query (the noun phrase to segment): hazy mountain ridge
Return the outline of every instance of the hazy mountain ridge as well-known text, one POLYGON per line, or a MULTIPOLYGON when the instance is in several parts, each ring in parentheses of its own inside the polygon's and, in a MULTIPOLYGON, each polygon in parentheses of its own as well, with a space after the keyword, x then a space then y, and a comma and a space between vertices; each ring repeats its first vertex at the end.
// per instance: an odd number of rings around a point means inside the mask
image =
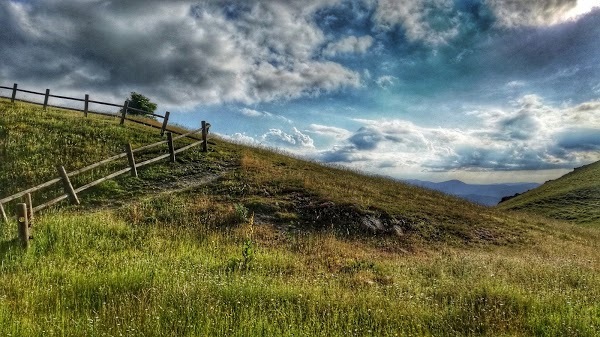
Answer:
POLYGON ((458 180, 451 180, 437 183, 433 182, 412 179, 410 180, 403 180, 407 183, 417 186, 439 191, 448 194, 456 196, 482 205, 491 206, 497 205, 503 197, 515 195, 517 193, 522 193, 540 186, 538 183, 516 183, 494 184, 468 184, 458 180))

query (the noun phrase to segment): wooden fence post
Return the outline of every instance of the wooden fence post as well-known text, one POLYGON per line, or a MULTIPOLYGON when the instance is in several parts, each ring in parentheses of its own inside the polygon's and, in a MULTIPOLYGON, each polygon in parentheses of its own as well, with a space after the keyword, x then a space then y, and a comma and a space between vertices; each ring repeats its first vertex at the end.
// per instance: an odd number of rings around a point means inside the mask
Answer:
POLYGON ((28 193, 23 197, 24 201, 24 202, 27 206, 28 211, 27 216, 28 214, 28 219, 29 227, 32 227, 33 225, 34 219, 33 210, 33 206, 31 193, 28 193))
POLYGON ((88 116, 89 100, 89 94, 85 94, 84 110, 84 114, 86 118, 88 116))
POLYGON ((11 103, 14 103, 16 97, 17 89, 17 85, 18 87, 17 83, 14 83, 13 88, 13 90, 11 98, 11 103))
POLYGON ((131 176, 134 177, 138 177, 138 175, 135 161, 132 147, 130 143, 129 142, 126 146, 126 149, 128 161, 131 168, 131 176))
POLYGON ((1 202, 0 204, 0 211, 2 218, 4 222, 4 223, 8 223, 8 219, 4 208, 1 202))
POLYGON ((17 206, 18 233, 19 239, 21 243, 24 248, 29 248, 29 226, 27 214, 28 212, 26 203, 19 203, 17 206))
POLYGON ((123 125, 125 120, 125 119, 129 104, 129 102, 127 99, 124 103, 121 117, 120 124, 123 125))
POLYGON ((207 125, 206 121, 202 121, 201 123, 202 127, 202 152, 207 152, 207 125))
POLYGON ((46 91, 44 101, 43 109, 46 110, 47 110, 47 107, 50 93, 50 89, 46 89, 46 91))
POLYGON ((170 161, 171 163, 175 163, 176 160, 174 147, 172 134, 171 132, 167 132, 167 142, 170 154, 170 161))
POLYGON ((72 204, 77 204, 79 206, 80 202, 73 187, 67 174, 66 171, 63 166, 57 165, 57 169, 62 180, 65 193, 69 195, 69 198, 72 204))
POLYGON ((170 112, 168 111, 167 110, 164 117, 163 124, 161 130, 161 136, 163 136, 167 126, 169 118, 170 112))

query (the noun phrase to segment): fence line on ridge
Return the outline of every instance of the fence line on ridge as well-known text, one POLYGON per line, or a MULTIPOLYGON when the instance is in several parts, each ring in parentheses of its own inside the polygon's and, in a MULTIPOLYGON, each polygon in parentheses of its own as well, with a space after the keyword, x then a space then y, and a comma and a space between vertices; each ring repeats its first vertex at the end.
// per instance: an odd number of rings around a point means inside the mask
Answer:
POLYGON ((18 101, 43 106, 45 111, 48 107, 83 112, 86 118, 89 113, 107 116, 111 117, 120 118, 120 124, 124 124, 125 120, 157 128, 159 127, 139 120, 126 117, 128 112, 133 111, 141 113, 145 116, 149 116, 163 119, 162 123, 160 127, 162 137, 167 129, 170 112, 166 111, 164 115, 152 113, 139 109, 135 108, 129 106, 129 100, 125 100, 124 104, 118 104, 93 100, 91 100, 89 94, 85 94, 84 99, 59 95, 50 94, 50 89, 46 89, 45 93, 22 89, 19 89, 18 84, 14 82, 13 87, 0 86, 0 89, 12 90, 10 97, 0 95, 1 98, 11 99, 11 103, 18 101), (49 104, 50 98, 75 101, 84 103, 82 109, 70 107, 54 105, 49 104), (120 108, 120 114, 107 113, 88 109, 90 104, 94 104, 120 108), (18 92, 36 95, 44 96, 44 102, 40 103, 33 101, 17 98, 18 92))
POLYGON ((72 204, 80 204, 78 193, 79 193, 110 179, 129 172, 132 176, 137 177, 137 169, 164 159, 169 158, 169 162, 174 162, 177 154, 197 146, 201 145, 201 152, 207 152, 208 134, 211 125, 202 120, 202 128, 174 137, 171 132, 167 132, 167 140, 160 141, 133 149, 130 143, 126 144, 126 151, 74 171, 67 172, 62 164, 56 167, 59 177, 4 198, 0 199, 0 221, 8 222, 8 218, 3 205, 19 198, 25 198, 25 202, 18 204, 16 210, 19 238, 24 247, 28 248, 34 213, 40 211, 68 198, 72 204), (128 167, 112 173, 76 188, 72 184, 70 178, 103 165, 125 157, 128 157, 128 167), (56 198, 34 207, 32 202, 31 194, 53 185, 62 182, 64 193, 56 198), (168 144, 168 153, 137 163, 134 154, 158 146, 168 144), (191 138, 192 134, 202 133, 201 139, 178 149, 174 147, 174 141, 185 137, 191 138))

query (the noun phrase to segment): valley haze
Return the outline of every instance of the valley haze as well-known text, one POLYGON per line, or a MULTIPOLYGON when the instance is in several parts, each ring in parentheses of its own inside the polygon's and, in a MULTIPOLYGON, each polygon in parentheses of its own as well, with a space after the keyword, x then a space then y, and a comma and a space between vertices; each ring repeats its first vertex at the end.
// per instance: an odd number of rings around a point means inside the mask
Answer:
POLYGON ((473 202, 479 204, 487 206, 494 206, 499 204, 503 197, 510 197, 516 194, 520 194, 540 186, 540 184, 536 183, 487 184, 489 185, 477 184, 467 184, 461 181, 457 180, 446 181, 437 183, 418 180, 404 180, 409 184, 439 191, 444 193, 453 195, 473 202))

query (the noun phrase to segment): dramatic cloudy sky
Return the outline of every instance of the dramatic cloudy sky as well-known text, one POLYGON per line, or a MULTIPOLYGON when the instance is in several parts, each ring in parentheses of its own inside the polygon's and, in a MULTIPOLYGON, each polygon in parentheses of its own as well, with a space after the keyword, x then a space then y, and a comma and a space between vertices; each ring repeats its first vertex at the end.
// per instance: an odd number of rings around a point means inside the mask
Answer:
POLYGON ((468 182, 501 181, 541 181, 559 176, 570 169, 600 159, 600 6, 600 0, 252 0, 242 1, 212 0, 0 0, 0 83, 6 87, 17 81, 21 87, 75 95, 91 94, 95 98, 120 102, 132 91, 143 93, 159 103, 159 111, 171 110, 177 123, 195 127, 203 118, 211 122, 214 131, 235 140, 279 148, 324 162, 339 164, 384 175, 438 181, 457 177, 468 182))

